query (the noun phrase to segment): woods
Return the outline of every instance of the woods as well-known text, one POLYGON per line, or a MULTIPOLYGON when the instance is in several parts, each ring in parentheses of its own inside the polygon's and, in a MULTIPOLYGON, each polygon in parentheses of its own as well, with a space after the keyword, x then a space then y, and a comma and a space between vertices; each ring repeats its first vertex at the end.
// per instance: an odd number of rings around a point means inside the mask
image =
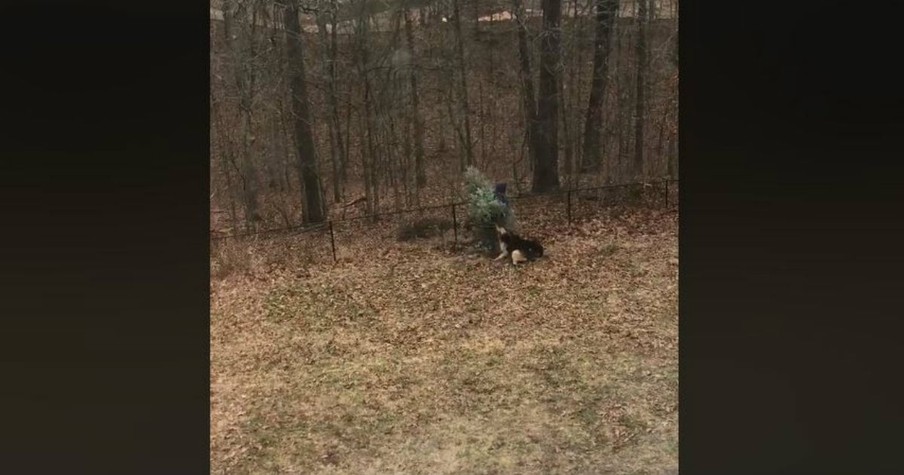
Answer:
POLYGON ((210 314, 210 458, 215 473, 678 473, 678 134, 677 2, 653 0, 212 0, 210 76, 211 281, 210 314))
POLYGON ((463 170, 474 165, 495 180, 511 183, 513 191, 541 193, 561 188, 677 178, 677 3, 660 0, 519 0, 371 1, 309 0, 278 3, 267 0, 215 0, 211 5, 211 207, 226 217, 222 230, 235 232, 322 222, 341 211, 366 215, 449 201, 460 188, 463 170))

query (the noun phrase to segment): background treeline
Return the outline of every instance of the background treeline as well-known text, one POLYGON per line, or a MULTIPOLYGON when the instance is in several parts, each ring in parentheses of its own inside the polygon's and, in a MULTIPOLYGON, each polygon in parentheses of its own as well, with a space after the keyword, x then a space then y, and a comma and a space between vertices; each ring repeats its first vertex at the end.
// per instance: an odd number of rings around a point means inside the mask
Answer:
POLYGON ((677 177, 678 1, 650 0, 544 0, 536 2, 521 0, 319 0, 315 1, 225 0, 211 3, 211 212, 213 229, 237 232, 323 221, 334 213, 365 214, 446 202, 461 191, 461 173, 470 165, 519 193, 677 177))

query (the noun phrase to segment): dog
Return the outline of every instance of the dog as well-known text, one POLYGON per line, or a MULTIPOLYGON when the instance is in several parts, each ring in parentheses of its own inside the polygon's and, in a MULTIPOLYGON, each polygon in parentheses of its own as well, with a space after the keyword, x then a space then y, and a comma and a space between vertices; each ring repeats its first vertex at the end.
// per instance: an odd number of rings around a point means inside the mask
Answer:
POLYGON ((501 254, 493 260, 498 261, 510 255, 514 265, 543 257, 544 251, 543 247, 539 242, 523 238, 498 225, 496 227, 501 254))

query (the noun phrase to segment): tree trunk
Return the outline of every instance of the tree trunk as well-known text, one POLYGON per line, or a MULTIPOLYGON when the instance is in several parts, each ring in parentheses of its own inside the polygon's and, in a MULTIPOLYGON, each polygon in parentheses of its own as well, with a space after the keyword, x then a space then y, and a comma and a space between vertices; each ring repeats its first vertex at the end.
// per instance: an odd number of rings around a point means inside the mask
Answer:
POLYGON ((529 165, 535 167, 537 156, 537 141, 540 134, 538 130, 536 102, 531 66, 531 62, 526 21, 522 0, 513 0, 514 19, 517 25, 517 32, 520 63, 520 76, 522 103, 522 108, 524 109, 525 131, 528 148, 529 165))
POLYGON ((646 37, 647 15, 647 0, 635 0, 639 2, 635 18, 637 25, 636 54, 636 98, 634 120, 634 149, 633 172, 635 180, 642 179, 644 172, 644 148, 645 142, 644 138, 645 102, 645 84, 647 64, 646 37))
POLYGON ((325 220, 323 194, 320 182, 313 133, 311 127, 311 116, 305 79, 304 61, 298 4, 292 1, 286 9, 284 18, 289 62, 291 101, 294 118, 294 132, 297 142, 297 153, 299 177, 302 184, 303 223, 319 223, 325 220))
POLYGON ((561 57, 561 0, 542 0, 544 29, 541 41, 541 55, 539 93, 537 115, 540 131, 538 143, 537 160, 533 175, 532 191, 538 193, 552 191, 559 188, 558 166, 558 103, 561 57))
POLYGON ((462 172, 474 163, 472 144, 467 83, 463 33, 462 29, 461 18, 460 0, 452 0, 453 10, 453 18, 456 40, 456 48, 459 70, 458 94, 459 98, 459 109, 462 116, 464 125, 463 135, 462 139, 465 153, 464 157, 465 159, 459 168, 462 172))
POLYGON ((564 163, 563 164, 565 175, 570 177, 573 172, 572 168, 573 152, 573 148, 571 140, 571 122, 568 116, 570 111, 565 93, 565 88, 563 87, 564 79, 559 83, 559 100, 561 129, 563 140, 564 163))
POLYGON ((424 159, 425 152, 424 143, 424 126, 419 104, 419 96, 417 78, 415 67, 414 37, 413 28, 410 11, 407 7, 404 12, 406 40, 410 56, 409 79, 413 120, 414 138, 414 161, 416 180, 418 191, 421 187, 425 186, 427 182, 424 159))
POLYGON ((567 75, 561 80, 562 131, 565 138, 564 145, 565 161, 563 165, 564 174, 567 178, 569 187, 574 187, 574 174, 576 157, 579 151, 575 146, 576 136, 580 135, 578 131, 579 124, 576 124, 575 115, 576 104, 575 95, 580 89, 578 73, 582 68, 578 66, 581 62, 582 43, 579 39, 583 31, 582 19, 578 15, 579 8, 578 0, 572 0, 570 5, 566 7, 566 18, 570 18, 570 27, 571 33, 567 49, 563 46, 564 55, 567 59, 567 75))
POLYGON ((677 137, 673 135, 668 140, 668 177, 671 179, 678 179, 678 148, 677 137))
POLYGON ((619 8, 619 0, 596 0, 596 35, 594 44, 593 71, 590 94, 586 114, 582 162, 582 171, 598 171, 601 165, 600 134, 600 129, 602 122, 602 107, 608 81, 608 60, 611 47, 611 36, 615 19, 619 8))
MULTIPOLYGON (((244 31, 239 32, 232 30, 235 25, 234 16, 236 8, 235 3, 227 0, 224 4, 224 33, 233 58, 234 79, 239 98, 239 109, 241 114, 239 135, 241 139, 241 163, 238 168, 246 226, 249 230, 254 231, 261 218, 259 211, 259 198, 258 179, 254 165, 253 154, 254 139, 253 134, 253 100, 255 81, 254 70, 250 60, 255 57, 253 31, 249 35, 244 31), (248 41, 247 53, 243 42, 248 41)), ((239 23, 245 27, 245 14, 239 23)), ((253 29, 254 25, 253 17, 251 24, 253 29)))
POLYGON ((326 22, 326 12, 317 12, 316 17, 319 38, 321 45, 321 62, 322 68, 321 75, 327 86, 327 98, 329 118, 327 122, 330 141, 330 154, 332 173, 333 197, 334 203, 340 203, 342 199, 342 181, 340 175, 340 157, 342 148, 340 135, 341 131, 336 110, 335 83, 333 56, 330 44, 327 39, 326 22))
POLYGON ((215 136, 219 145, 219 152, 221 160, 222 173, 226 181, 226 194, 229 198, 229 206, 230 218, 233 229, 233 233, 237 235, 240 231, 236 203, 236 193, 233 186, 232 174, 230 171, 230 165, 235 169, 234 147, 229 137, 230 133, 227 131, 227 127, 224 123, 219 107, 216 102, 211 102, 211 118, 214 125, 210 133, 215 136))
POLYGON ((480 159, 478 164, 478 168, 484 168, 487 161, 486 119, 484 108, 484 98, 483 81, 479 80, 477 81, 478 91, 478 119, 479 123, 478 140, 480 144, 480 159))
POLYGON ((374 136, 376 129, 374 122, 374 93, 371 82, 370 61, 368 46, 369 34, 369 20, 366 14, 366 3, 362 2, 357 21, 357 41, 359 74, 363 82, 363 113, 361 130, 362 134, 361 146, 362 167, 365 189, 366 206, 367 214, 375 221, 378 217, 379 206, 378 185, 378 175, 375 165, 378 161, 377 154, 377 144, 374 136))
POLYGON ((336 128, 337 140, 337 144, 340 151, 339 160, 340 158, 339 169, 340 182, 344 187, 347 182, 347 166, 349 153, 347 141, 349 140, 349 135, 348 124, 346 124, 346 131, 343 137, 341 129, 341 125, 337 87, 338 75, 336 66, 338 61, 338 30, 339 26, 337 17, 339 6, 337 0, 331 0, 330 7, 330 22, 331 26, 330 37, 330 81, 329 85, 330 112, 336 128))

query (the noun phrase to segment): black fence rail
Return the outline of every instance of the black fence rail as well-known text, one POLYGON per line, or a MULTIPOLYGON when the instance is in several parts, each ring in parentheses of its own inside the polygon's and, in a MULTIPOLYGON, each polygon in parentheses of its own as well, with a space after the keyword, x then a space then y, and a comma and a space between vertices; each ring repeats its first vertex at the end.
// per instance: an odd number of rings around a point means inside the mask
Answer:
MULTIPOLYGON (((313 261, 331 260, 335 262, 350 254, 364 251, 370 256, 377 243, 391 241, 409 241, 429 239, 438 247, 454 250, 469 244, 468 202, 451 202, 446 204, 394 211, 372 215, 335 219, 315 225, 302 225, 222 236, 210 236, 214 243, 230 240, 252 239, 256 241, 263 239, 287 239, 304 237, 307 242, 298 250, 309 254, 313 261)), ((516 215, 519 228, 530 230, 550 225, 566 225, 597 216, 606 209, 621 206, 638 206, 671 209, 678 209, 678 180, 669 179, 652 182, 622 184, 570 189, 541 194, 525 194, 507 197, 516 215)))

